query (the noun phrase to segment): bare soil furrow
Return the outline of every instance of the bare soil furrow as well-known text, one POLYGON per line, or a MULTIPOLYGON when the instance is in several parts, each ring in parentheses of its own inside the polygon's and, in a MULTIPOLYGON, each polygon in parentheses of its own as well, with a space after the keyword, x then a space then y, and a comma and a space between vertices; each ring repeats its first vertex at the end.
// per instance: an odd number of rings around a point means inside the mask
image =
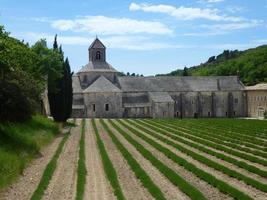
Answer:
POLYGON ((164 195, 167 199, 176 200, 189 200, 189 197, 182 192, 175 186, 159 171, 146 159, 136 150, 134 146, 133 146, 119 133, 108 123, 109 126, 113 132, 120 141, 127 149, 138 162, 140 165, 146 172, 150 177, 155 184, 160 188, 164 195))
MULTIPOLYGON (((142 133, 147 136, 156 141, 163 146, 169 149, 177 155, 185 159, 189 162, 193 164, 200 169, 201 169, 216 177, 216 178, 224 181, 241 191, 245 192, 245 193, 254 198, 260 200, 266 200, 266 196, 267 194, 256 189, 250 186, 245 184, 245 183, 234 178, 232 178, 225 174, 221 172, 209 167, 204 164, 203 164, 181 152, 175 148, 160 141, 160 140, 156 139, 148 134, 145 133, 138 129, 142 133)), ((141 142, 149 148, 149 145, 151 149, 151 152, 156 155, 166 163, 169 163, 169 166, 175 169, 177 165, 168 158, 165 155, 154 148, 148 144, 146 144, 143 140, 139 139, 136 137, 137 140, 141 142)), ((136 129, 137 129, 137 128, 129 124, 127 124, 136 129)), ((220 198, 223 199, 225 198, 220 198)))
MULTIPOLYGON (((221 150, 216 149, 212 147, 206 146, 200 143, 198 143, 190 139, 186 138, 182 136, 179 137, 184 138, 182 139, 186 140, 199 145, 214 151, 220 153, 222 153, 228 156, 238 160, 240 161, 247 162, 247 163, 256 167, 262 170, 267 170, 267 167, 262 165, 261 164, 252 162, 243 158, 237 157, 239 156, 232 155, 228 153, 221 150)), ((177 134, 171 132, 171 131, 167 131, 170 133, 176 136, 180 136, 177 134)), ((166 130, 159 127, 156 127, 165 131, 166 131, 166 130)), ((184 132, 182 132, 185 134, 188 134, 184 132)), ((154 124, 149 124, 152 125, 154 124)))
POLYGON ((145 142, 141 139, 132 133, 128 129, 117 122, 115 122, 116 124, 125 130, 129 134, 138 142, 141 144, 160 160, 166 165, 171 168, 191 184, 197 188, 209 199, 218 200, 225 199, 233 199, 228 196, 222 193, 218 190, 199 178, 189 171, 178 165, 168 158, 162 153, 157 150, 153 147, 145 142))
POLYGON ((91 123, 91 120, 87 120, 85 130, 85 137, 86 163, 87 173, 85 190, 84 199, 87 200, 115 200, 116 198, 114 195, 113 191, 105 175, 99 151, 97 146, 95 134, 91 123))
POLYGON ((1 200, 18 200, 16 199, 22 200, 26 200, 30 199, 32 195, 40 181, 44 170, 49 162, 53 156, 59 144, 63 137, 63 133, 54 139, 52 143, 43 149, 41 151, 40 157, 36 158, 24 171, 21 177, 14 183, 4 190, 1 196, 0 197, 1 200))
POLYGON ((141 183, 136 177, 133 171, 129 167, 127 162, 123 157, 114 144, 111 139, 106 132, 103 127, 100 123, 99 120, 96 120, 97 127, 99 131, 99 133, 104 143, 108 153, 109 157, 112 162, 115 169, 117 173, 119 181, 123 191, 124 195, 130 200, 149 200, 153 199, 153 198, 147 190, 143 187, 141 183))
POLYGON ((80 127, 81 120, 76 121, 77 126, 71 129, 71 132, 69 137, 57 162, 57 167, 49 184, 44 194, 43 199, 46 200, 70 200, 75 199, 77 175, 76 172, 79 153, 80 127))
MULTIPOLYGON (((158 134, 157 131, 155 131, 149 128, 150 127, 144 127, 147 129, 152 132, 157 134, 174 142, 194 152, 206 157, 207 158, 215 162, 219 163, 224 166, 234 170, 238 171, 238 172, 243 174, 260 182, 267 183, 267 179, 262 177, 258 175, 248 171, 235 165, 220 159, 216 158, 216 157, 209 154, 201 151, 197 149, 183 143, 176 141, 176 140, 162 134, 158 134)), ((171 134, 173 134, 172 133, 166 130, 165 131, 167 132, 171 134)))

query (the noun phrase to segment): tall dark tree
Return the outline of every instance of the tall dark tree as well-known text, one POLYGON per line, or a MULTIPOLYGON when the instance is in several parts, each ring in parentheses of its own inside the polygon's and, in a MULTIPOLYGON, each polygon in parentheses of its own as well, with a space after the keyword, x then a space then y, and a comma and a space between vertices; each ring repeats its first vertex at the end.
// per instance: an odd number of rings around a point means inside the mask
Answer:
POLYGON ((58 71, 56 72, 52 70, 51 69, 48 75, 48 94, 50 109, 51 114, 55 121, 60 121, 60 122, 64 121, 65 117, 64 112, 64 104, 65 106, 64 98, 64 85, 65 87, 64 80, 64 62, 62 62, 62 54, 59 52, 57 40, 57 35, 56 35, 54 40, 53 47, 53 53, 56 55, 57 59, 57 63, 53 63, 59 65, 58 71), (56 78, 54 73, 58 73, 59 74, 56 78))
POLYGON ((183 74, 183 76, 188 76, 189 75, 188 72, 188 68, 186 67, 184 67, 183 74))
POLYGON ((66 101, 65 110, 65 120, 66 120, 71 116, 72 108, 73 91, 72 84, 72 74, 69 62, 68 57, 67 57, 64 63, 65 71, 65 75, 64 73, 65 79, 65 103, 66 101))
POLYGON ((58 47, 57 39, 56 35, 55 38, 53 46, 53 51, 57 56, 59 62, 58 62, 60 66, 59 73, 60 75, 55 79, 53 79, 54 75, 52 70, 50 74, 50 79, 48 76, 48 94, 51 114, 53 117, 55 121, 64 122, 69 118, 71 114, 72 104, 72 76, 70 67, 68 59, 64 60, 64 54, 62 48, 62 46, 58 47))
POLYGON ((56 51, 54 50, 58 50, 57 37, 57 35, 55 35, 53 46, 53 50, 56 51))

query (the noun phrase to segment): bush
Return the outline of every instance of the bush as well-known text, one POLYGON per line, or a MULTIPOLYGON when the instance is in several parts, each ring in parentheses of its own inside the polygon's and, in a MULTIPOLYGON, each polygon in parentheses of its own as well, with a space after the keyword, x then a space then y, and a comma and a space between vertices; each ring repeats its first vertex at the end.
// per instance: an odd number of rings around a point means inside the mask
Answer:
POLYGON ((0 111, 1 109, 0 116, 0 121, 19 121, 21 122, 26 120, 30 118, 32 111, 30 103, 25 95, 21 90, 19 86, 16 82, 12 81, 10 81, 0 80, 0 111))

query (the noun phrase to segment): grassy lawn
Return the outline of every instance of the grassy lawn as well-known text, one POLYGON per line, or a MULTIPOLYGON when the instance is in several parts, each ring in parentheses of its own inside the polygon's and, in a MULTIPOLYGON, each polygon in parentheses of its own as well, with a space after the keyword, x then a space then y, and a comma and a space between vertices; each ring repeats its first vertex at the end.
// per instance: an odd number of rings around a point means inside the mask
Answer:
POLYGON ((50 142, 59 131, 58 125, 51 120, 41 116, 35 116, 31 119, 23 123, 0 123, 0 189, 7 185, 20 174, 21 174, 27 163, 32 159, 37 156, 39 152, 42 147, 50 142))

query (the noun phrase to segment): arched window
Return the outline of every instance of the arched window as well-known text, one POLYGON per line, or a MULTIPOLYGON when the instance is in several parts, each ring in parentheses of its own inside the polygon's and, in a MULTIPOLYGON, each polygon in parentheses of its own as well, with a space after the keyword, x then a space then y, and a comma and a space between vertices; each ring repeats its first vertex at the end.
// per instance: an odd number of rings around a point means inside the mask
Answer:
POLYGON ((101 55, 100 51, 97 51, 96 54, 96 60, 100 60, 101 59, 101 55))

